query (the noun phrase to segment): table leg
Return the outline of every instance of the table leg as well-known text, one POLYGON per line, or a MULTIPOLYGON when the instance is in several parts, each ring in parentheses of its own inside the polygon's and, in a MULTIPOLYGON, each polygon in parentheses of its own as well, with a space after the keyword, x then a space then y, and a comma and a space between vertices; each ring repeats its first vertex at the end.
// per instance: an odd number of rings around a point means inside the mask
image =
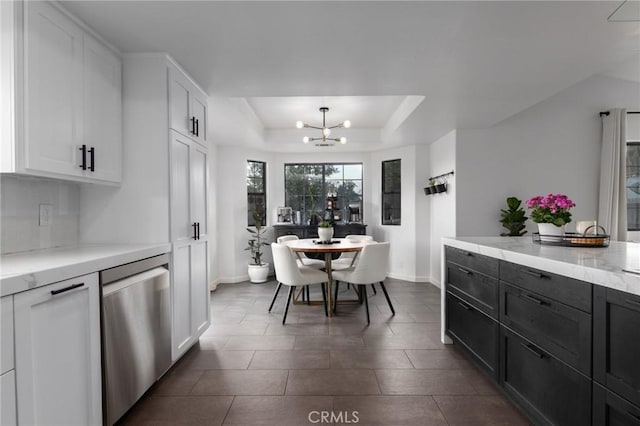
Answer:
POLYGON ((332 253, 327 252, 325 255, 325 268, 327 273, 328 279, 327 291, 327 295, 328 311, 329 317, 333 317, 332 300, 332 290, 331 292, 332 284, 332 253))

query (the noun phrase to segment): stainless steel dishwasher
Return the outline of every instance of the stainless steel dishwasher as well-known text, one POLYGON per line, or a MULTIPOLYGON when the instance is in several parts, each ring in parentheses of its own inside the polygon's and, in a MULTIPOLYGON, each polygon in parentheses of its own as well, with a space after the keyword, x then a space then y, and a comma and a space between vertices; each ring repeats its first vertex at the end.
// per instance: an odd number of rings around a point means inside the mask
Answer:
POLYGON ((169 254, 164 254, 99 272, 102 289, 102 345, 103 367, 103 401, 104 423, 109 426, 115 423, 146 391, 152 384, 168 370, 171 365, 171 318, 169 265, 169 254))

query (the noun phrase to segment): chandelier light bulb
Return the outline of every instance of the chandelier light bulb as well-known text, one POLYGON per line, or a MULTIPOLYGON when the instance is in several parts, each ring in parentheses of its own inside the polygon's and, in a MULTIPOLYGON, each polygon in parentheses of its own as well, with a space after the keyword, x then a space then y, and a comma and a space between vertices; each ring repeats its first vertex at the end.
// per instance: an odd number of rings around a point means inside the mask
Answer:
POLYGON ((340 143, 342 144, 346 144, 347 140, 347 138, 345 137, 341 137, 340 139, 340 143))
POLYGON ((307 144, 309 141, 310 140, 308 136, 306 136, 302 138, 303 142, 303 143, 307 144))
POLYGON ((322 127, 308 124, 300 120, 296 121, 296 128, 300 129, 305 128, 311 128, 321 131, 322 137, 314 137, 304 136, 302 140, 305 145, 312 141, 320 141, 323 142, 315 146, 334 146, 334 144, 329 142, 338 142, 341 144, 346 144, 348 138, 344 137, 330 137, 333 128, 351 128, 351 120, 345 120, 335 125, 326 125, 326 114, 329 110, 329 108, 324 106, 319 109, 322 114, 322 127))
POLYGON ((330 136, 331 132, 331 130, 330 129, 325 127, 325 128, 322 129, 322 133, 324 137, 326 137, 330 136))
POLYGON ((345 128, 349 128, 351 127, 351 123, 350 120, 345 120, 343 123, 343 127, 345 128))
POLYGON ((301 121, 297 121, 296 123, 296 127, 299 129, 303 128, 304 127, 304 123, 301 121))

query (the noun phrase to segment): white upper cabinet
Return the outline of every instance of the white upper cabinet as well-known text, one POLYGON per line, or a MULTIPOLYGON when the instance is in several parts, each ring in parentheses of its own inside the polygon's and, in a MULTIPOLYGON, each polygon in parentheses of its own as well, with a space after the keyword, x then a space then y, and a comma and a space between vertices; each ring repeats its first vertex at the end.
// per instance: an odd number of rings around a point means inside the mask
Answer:
POLYGON ((89 170, 84 173, 92 178, 114 182, 120 182, 122 171, 122 133, 121 64, 120 59, 103 45, 88 35, 84 40, 84 53, 83 57, 84 69, 84 126, 85 144, 93 149, 93 158, 90 154, 88 160, 93 170, 89 170))
POLYGON ((82 171, 76 163, 78 145, 82 138, 82 58, 83 32, 73 21, 47 3, 37 2, 25 2, 24 58, 25 88, 24 142, 25 160, 24 165, 25 169, 74 176, 82 176, 82 171))
POLYGON ((206 137, 207 97, 182 71, 171 65, 169 69, 170 125, 171 129, 175 130, 201 144, 206 147, 206 137))
POLYGON ((11 89, 12 100, 3 105, 3 126, 13 126, 11 133, 3 130, 2 154, 11 157, 11 161, 3 160, 1 171, 96 183, 121 183, 122 144, 121 59, 111 50, 98 40, 55 4, 39 1, 2 2, 3 12, 11 14, 15 19, 2 22, 12 24, 11 32, 13 55, 3 55, 2 87, 11 89))

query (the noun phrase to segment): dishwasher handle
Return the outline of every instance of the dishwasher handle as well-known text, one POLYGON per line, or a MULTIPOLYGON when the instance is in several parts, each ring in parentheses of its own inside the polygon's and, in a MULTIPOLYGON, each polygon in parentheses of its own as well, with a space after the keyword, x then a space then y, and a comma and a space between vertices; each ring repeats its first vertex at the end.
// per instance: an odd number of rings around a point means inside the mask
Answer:
POLYGON ((103 286, 103 299, 114 293, 125 289, 133 285, 146 281, 152 280, 159 276, 164 275, 169 273, 168 269, 164 267, 159 267, 131 276, 116 282, 111 283, 108 285, 103 286))

